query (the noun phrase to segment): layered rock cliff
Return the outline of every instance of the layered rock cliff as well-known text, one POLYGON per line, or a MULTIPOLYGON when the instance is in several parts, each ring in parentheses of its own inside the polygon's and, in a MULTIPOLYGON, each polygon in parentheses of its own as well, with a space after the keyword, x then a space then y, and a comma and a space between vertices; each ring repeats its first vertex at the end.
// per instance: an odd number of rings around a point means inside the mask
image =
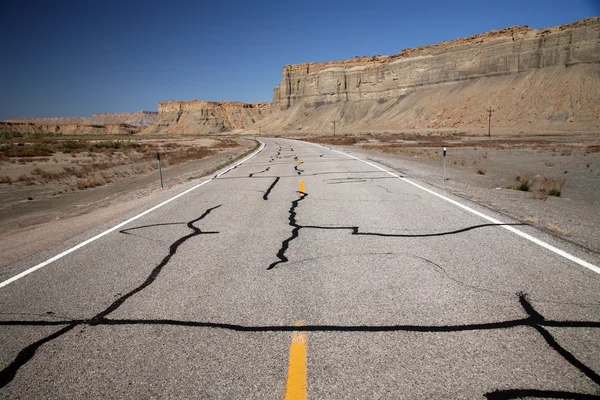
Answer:
POLYGON ((600 125, 600 16, 561 26, 537 30, 522 26, 493 31, 467 38, 406 50, 391 56, 359 57, 349 60, 284 66, 281 83, 273 92, 272 115, 256 125, 266 129, 309 130, 330 129, 332 119, 339 121, 338 127, 354 130, 448 128, 479 130, 487 128, 487 108, 493 107, 496 122, 508 128, 535 129, 541 128, 556 129, 597 129, 600 125))
POLYGON ((195 133, 204 134, 225 132, 248 127, 267 116, 270 111, 270 103, 261 103, 251 104, 240 102, 214 102, 195 100, 191 101, 171 101, 158 103, 158 121, 141 133, 195 133))

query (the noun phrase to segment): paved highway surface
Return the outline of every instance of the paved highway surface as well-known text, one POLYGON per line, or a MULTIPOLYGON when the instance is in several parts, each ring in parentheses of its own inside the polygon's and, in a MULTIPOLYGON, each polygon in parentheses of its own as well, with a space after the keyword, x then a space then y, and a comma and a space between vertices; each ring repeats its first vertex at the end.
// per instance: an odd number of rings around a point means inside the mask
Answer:
POLYGON ((0 398, 44 398, 391 399, 576 398, 600 398, 600 292, 599 257, 526 225, 516 226, 513 220, 402 175, 318 145, 282 139, 264 139, 265 148, 242 164, 150 212, 92 240, 32 272, 28 269, 104 231, 99 230, 0 271, 0 369, 0 398), (5 281, 25 270, 19 280, 5 281))

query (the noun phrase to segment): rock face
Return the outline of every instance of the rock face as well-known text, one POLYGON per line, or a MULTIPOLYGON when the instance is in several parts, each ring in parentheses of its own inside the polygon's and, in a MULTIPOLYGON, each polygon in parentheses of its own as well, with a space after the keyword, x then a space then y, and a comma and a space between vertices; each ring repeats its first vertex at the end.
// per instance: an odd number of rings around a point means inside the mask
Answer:
POLYGON ((191 101, 171 101, 158 103, 158 119, 155 124, 145 129, 142 133, 198 133, 202 134, 217 133, 246 128, 268 115, 270 111, 270 103, 261 103, 251 104, 240 102, 213 102, 195 100, 191 101))
POLYGON ((406 50, 391 56, 359 57, 349 60, 284 66, 281 83, 273 92, 272 114, 256 126, 269 129, 316 130, 331 126, 332 119, 340 120, 338 127, 361 130, 440 128, 466 128, 477 131, 487 126, 487 107, 493 107, 496 121, 508 127, 520 127, 558 129, 596 129, 600 122, 600 16, 561 26, 537 30, 522 26, 493 31, 467 38, 406 50))

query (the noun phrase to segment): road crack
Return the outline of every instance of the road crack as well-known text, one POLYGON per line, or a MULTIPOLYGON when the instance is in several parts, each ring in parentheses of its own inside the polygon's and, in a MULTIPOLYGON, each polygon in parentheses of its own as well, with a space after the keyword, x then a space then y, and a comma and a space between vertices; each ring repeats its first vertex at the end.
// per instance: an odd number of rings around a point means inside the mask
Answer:
MULTIPOLYGON (((222 206, 221 205, 207 209, 201 216, 188 222, 187 225, 193 232, 181 237, 172 243, 169 247, 169 252, 151 272, 144 282, 124 295, 122 295, 104 310, 87 320, 72 321, 66 322, 67 326, 29 345, 19 352, 13 361, 6 367, 0 371, 0 388, 4 387, 13 380, 20 368, 29 362, 35 355, 37 351, 41 346, 62 336, 81 324, 94 325, 99 325, 103 324, 109 314, 116 310, 131 297, 140 292, 155 282, 159 275, 183 243, 194 237, 205 234, 216 234, 220 232, 205 232, 193 225, 206 217, 214 210, 222 206)), ((127 232, 137 228, 131 228, 121 231, 121 233, 128 234, 127 232)), ((156 224, 156 226, 169 225, 167 224, 156 224)), ((48 325, 40 322, 39 320, 38 325, 48 325)), ((151 227, 154 225, 147 225, 146 227, 151 227)), ((64 323, 55 325, 64 325, 64 323)))

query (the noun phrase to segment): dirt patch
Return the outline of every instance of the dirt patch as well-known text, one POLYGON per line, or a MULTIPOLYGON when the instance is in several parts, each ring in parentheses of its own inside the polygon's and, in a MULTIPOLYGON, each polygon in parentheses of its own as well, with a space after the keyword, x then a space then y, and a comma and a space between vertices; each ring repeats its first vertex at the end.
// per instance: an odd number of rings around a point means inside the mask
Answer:
POLYGON ((62 242, 97 225, 111 220, 129 211, 151 204, 167 192, 178 188, 187 181, 204 176, 215 171, 256 146, 256 142, 243 139, 195 137, 183 136, 179 137, 158 137, 135 139, 124 141, 102 141, 86 139, 62 141, 56 138, 2 143, 0 154, 0 266, 5 266, 43 249, 62 242), (164 190, 159 187, 156 152, 161 152, 161 162, 163 170, 164 190), (39 147, 43 147, 50 154, 38 155, 39 147), (32 148, 37 153, 31 154, 32 148))
MULTIPOLYGON (((347 149, 400 171, 404 176, 416 178, 472 200, 583 246, 596 252, 600 252, 600 175, 600 138, 597 134, 571 133, 570 134, 504 135, 500 137, 490 137, 459 135, 365 134, 350 138, 331 138, 330 143, 345 144, 347 149), (443 147, 447 148, 445 181, 442 181, 442 161, 443 147)), ((312 142, 327 143, 327 138, 306 138, 312 142)))

